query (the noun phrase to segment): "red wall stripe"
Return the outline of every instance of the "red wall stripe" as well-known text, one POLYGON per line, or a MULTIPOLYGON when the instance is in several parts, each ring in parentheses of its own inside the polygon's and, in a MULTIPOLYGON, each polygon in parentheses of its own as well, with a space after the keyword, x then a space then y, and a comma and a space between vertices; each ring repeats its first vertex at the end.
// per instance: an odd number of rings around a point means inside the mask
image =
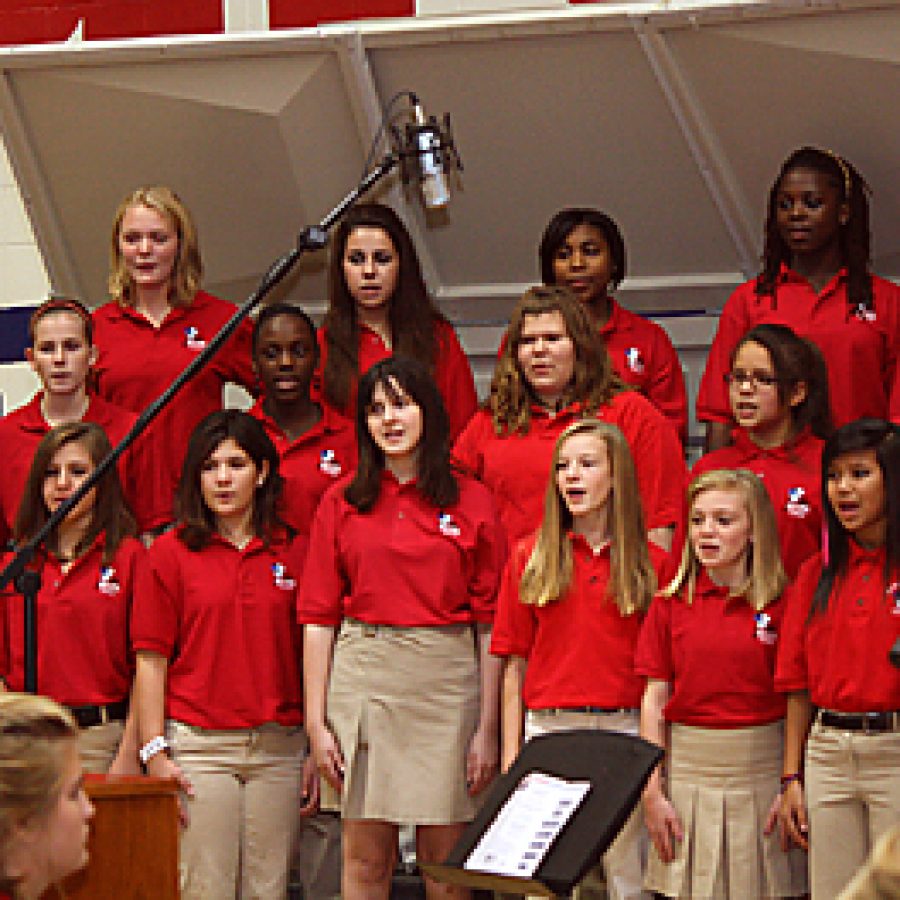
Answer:
POLYGON ((269 0, 270 20, 270 28, 306 27, 329 22, 336 22, 372 18, 383 18, 413 16, 415 12, 415 0, 269 0))
POLYGON ((144 0, 61 0, 54 3, 31 0, 0 0, 0 44, 7 45, 63 41, 72 33, 80 18, 85 21, 84 38, 93 40, 153 36, 213 33, 222 32, 224 24, 221 0, 155 0, 149 3, 144 0))

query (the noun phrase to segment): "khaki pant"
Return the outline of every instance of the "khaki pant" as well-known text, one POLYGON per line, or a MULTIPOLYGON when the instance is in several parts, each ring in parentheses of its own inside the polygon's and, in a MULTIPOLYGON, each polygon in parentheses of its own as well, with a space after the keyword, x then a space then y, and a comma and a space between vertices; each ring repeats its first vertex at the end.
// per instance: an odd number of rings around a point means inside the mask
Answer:
MULTIPOLYGON (((642 810, 639 803, 602 858, 602 872, 593 870, 588 873, 576 889, 573 896, 578 900, 608 897, 612 900, 643 900, 652 896, 642 888, 647 853, 648 837, 643 821, 642 810)), ((621 712, 605 714, 565 711, 549 714, 539 710, 527 712, 525 728, 526 740, 539 735, 563 730, 580 729, 593 729, 616 732, 637 736, 639 732, 639 714, 621 712)))
POLYGON ((93 774, 106 774, 117 752, 124 729, 124 722, 118 721, 105 723, 82 729, 79 733, 79 750, 84 771, 93 774))
POLYGON ((302 728, 267 724, 255 729, 211 731, 172 721, 168 726, 173 755, 194 786, 194 798, 188 802, 190 825, 182 832, 180 869, 182 900, 277 900, 286 896, 290 855, 299 819, 298 812, 306 739, 302 728))
POLYGON ((900 732, 876 733, 846 732, 816 723, 811 730, 806 749, 806 798, 808 807, 810 836, 810 877, 813 900, 832 900, 840 893, 863 863, 879 837, 900 821, 900 732))

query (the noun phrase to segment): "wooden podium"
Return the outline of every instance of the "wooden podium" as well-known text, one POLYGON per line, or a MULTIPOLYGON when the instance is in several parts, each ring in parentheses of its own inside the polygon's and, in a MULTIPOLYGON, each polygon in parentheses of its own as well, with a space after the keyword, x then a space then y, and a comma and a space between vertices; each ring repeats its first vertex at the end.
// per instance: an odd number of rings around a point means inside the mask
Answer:
POLYGON ((63 884, 66 900, 167 900, 179 897, 178 857, 179 830, 178 809, 178 789, 175 781, 141 777, 109 777, 87 775, 85 779, 85 790, 96 809, 89 840, 90 860, 85 869, 69 877, 63 884))

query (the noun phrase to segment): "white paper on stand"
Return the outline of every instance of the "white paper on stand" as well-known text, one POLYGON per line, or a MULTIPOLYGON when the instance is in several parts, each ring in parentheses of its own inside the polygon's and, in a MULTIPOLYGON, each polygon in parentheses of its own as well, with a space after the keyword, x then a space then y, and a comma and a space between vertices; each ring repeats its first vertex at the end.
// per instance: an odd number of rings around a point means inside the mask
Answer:
POLYGON ((556 837, 583 801, 592 787, 589 781, 572 782, 540 772, 532 772, 522 778, 465 862, 464 869, 509 876, 530 878, 540 865, 556 837))

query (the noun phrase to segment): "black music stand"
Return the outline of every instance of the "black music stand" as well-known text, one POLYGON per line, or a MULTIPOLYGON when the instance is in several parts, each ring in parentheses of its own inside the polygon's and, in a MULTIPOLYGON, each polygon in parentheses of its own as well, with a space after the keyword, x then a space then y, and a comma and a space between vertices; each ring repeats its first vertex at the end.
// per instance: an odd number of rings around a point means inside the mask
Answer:
POLYGON ((639 801, 644 785, 663 755, 661 748, 642 739, 619 733, 591 729, 558 732, 539 736, 526 743, 510 770, 494 782, 478 815, 469 825, 443 864, 422 864, 422 871, 437 880, 462 886, 522 895, 567 896, 608 848, 639 801), (464 869, 465 862, 522 778, 532 772, 541 772, 571 781, 591 781, 591 790, 552 844, 532 877, 522 878, 464 869))

